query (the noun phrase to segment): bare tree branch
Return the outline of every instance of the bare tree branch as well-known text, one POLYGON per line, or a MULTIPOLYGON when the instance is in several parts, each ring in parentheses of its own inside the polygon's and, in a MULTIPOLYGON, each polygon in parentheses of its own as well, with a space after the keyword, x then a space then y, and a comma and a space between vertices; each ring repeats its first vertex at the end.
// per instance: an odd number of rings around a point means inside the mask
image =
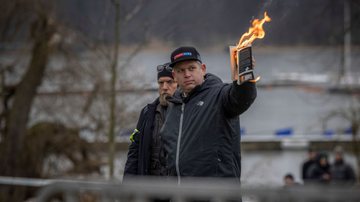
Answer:
POLYGON ((124 21, 125 25, 127 23, 136 16, 136 14, 140 11, 143 6, 143 4, 144 0, 139 0, 135 7, 134 6, 133 10, 128 13, 125 17, 124 21))

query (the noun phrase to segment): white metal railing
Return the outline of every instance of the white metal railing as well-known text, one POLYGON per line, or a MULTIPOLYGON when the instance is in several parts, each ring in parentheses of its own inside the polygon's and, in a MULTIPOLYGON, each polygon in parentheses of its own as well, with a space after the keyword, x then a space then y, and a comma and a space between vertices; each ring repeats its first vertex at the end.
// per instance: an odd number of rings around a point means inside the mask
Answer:
POLYGON ((359 187, 332 187, 328 186, 316 187, 308 187, 300 186, 286 189, 282 188, 256 187, 241 187, 239 183, 233 180, 217 179, 212 179, 194 178, 184 179, 180 185, 177 184, 175 179, 166 179, 142 178, 128 180, 123 183, 97 182, 62 182, 54 183, 45 187, 39 192, 38 199, 39 202, 47 201, 52 194, 61 192, 64 193, 64 198, 69 202, 74 202, 79 200, 81 194, 89 194, 100 201, 134 201, 138 202, 145 201, 150 201, 155 198, 160 199, 171 199, 171 201, 180 202, 197 200, 216 201, 216 202, 233 200, 238 201, 242 198, 246 201, 257 202, 264 202, 262 201, 275 202, 304 201, 314 201, 318 200, 325 201, 348 201, 346 202, 356 201, 360 202, 360 191, 359 187))
POLYGON ((47 185, 48 185, 53 181, 51 180, 39 179, 29 178, 11 177, 0 176, 0 185, 11 185, 15 186, 18 185, 32 187, 41 187, 47 185))

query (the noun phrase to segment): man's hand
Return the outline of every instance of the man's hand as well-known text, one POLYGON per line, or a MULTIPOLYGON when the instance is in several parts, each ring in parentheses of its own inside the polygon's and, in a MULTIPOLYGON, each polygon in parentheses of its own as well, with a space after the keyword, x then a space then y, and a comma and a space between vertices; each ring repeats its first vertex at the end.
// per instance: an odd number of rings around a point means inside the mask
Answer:
POLYGON ((238 79, 238 75, 237 58, 237 50, 235 46, 231 46, 229 47, 230 49, 230 60, 231 74, 231 78, 233 81, 237 81, 238 79))
MULTIPOLYGON (((231 77, 233 81, 238 81, 239 77, 239 68, 237 64, 238 64, 237 58, 238 54, 237 48, 235 46, 231 46, 229 47, 230 51, 230 61, 231 73, 231 77)), ((257 77, 256 79, 247 80, 250 82, 257 82, 260 78, 261 77, 257 77)), ((252 57, 252 68, 254 68, 256 62, 253 56, 252 57)))

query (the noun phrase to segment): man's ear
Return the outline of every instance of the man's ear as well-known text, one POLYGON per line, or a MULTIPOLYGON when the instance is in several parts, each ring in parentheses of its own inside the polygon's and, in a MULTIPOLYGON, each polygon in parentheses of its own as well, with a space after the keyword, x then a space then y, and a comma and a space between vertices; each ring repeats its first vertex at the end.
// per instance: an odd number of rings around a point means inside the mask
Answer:
POLYGON ((201 69, 204 75, 206 74, 206 65, 202 63, 201 65, 201 69))
POLYGON ((172 71, 172 75, 174 79, 175 82, 177 82, 177 79, 176 79, 174 71, 172 71))

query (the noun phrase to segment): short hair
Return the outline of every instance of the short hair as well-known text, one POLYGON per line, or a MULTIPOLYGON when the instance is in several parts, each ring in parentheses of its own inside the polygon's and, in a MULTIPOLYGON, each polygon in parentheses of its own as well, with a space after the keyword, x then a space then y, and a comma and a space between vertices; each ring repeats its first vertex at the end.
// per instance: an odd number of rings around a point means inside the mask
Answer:
POLYGON ((289 173, 284 176, 285 180, 287 178, 294 180, 294 178, 292 174, 290 173, 289 173))
POLYGON ((343 154, 344 152, 343 147, 339 145, 338 145, 334 148, 334 152, 339 154, 343 154))

